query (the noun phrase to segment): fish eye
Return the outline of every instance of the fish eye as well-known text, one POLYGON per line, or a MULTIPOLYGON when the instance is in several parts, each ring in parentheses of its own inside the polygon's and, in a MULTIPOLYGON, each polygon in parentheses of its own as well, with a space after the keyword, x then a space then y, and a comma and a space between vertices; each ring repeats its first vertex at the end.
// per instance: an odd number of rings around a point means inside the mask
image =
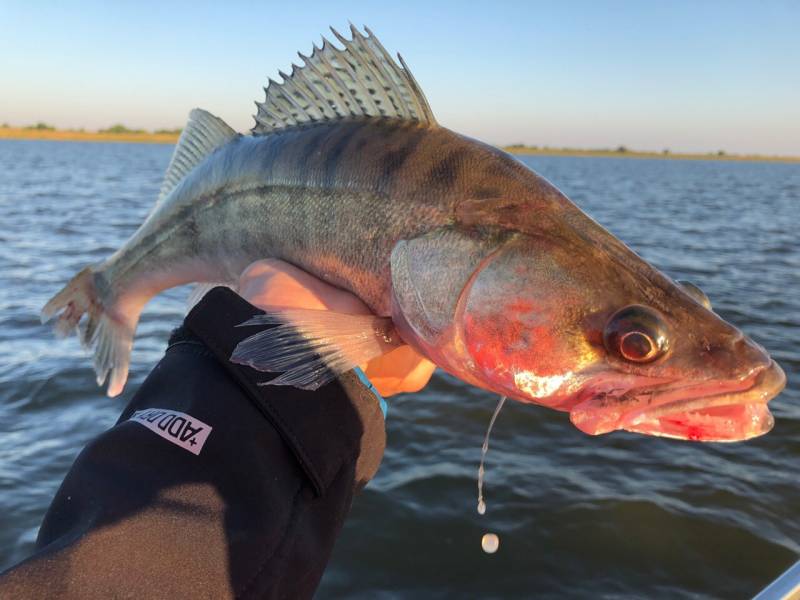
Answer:
POLYGON ((699 287, 691 282, 684 280, 677 280, 677 282, 688 295, 707 309, 712 310, 712 306, 709 298, 699 287))
POLYGON ((631 362, 642 363, 651 362, 664 354, 668 348, 667 326, 661 316, 653 309, 640 305, 630 305, 619 310, 611 316, 604 329, 603 336, 603 342, 607 351, 624 359, 631 362))

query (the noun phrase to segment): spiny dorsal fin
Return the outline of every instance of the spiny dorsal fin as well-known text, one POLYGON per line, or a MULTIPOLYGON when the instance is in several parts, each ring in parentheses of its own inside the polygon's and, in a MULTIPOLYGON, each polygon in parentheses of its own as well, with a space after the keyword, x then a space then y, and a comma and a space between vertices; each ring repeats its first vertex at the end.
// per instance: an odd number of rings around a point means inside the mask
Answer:
POLYGON ((298 125, 351 117, 388 117, 414 121, 430 126, 437 126, 429 105, 412 74, 399 54, 400 65, 396 64, 372 32, 365 26, 366 36, 351 25, 352 40, 348 40, 332 29, 333 33, 344 47, 343 51, 324 38, 322 48, 315 47, 310 57, 299 54, 305 66, 292 65, 291 76, 280 72, 283 82, 269 81, 264 103, 257 103, 256 125, 252 130, 253 135, 261 135, 298 125))
POLYGON ((204 110, 195 108, 190 112, 189 119, 181 134, 174 151, 161 188, 158 203, 169 194, 190 171, 217 148, 225 144, 238 135, 238 134, 221 119, 204 110))

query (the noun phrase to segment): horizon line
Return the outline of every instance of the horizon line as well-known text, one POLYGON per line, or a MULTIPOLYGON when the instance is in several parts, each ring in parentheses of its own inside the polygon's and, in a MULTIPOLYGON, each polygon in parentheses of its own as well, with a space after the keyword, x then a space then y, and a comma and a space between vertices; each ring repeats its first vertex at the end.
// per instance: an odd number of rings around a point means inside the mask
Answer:
MULTIPOLYGON (((690 152, 665 148, 661 150, 634 149, 622 144, 615 147, 585 147, 581 148, 517 142, 510 144, 491 144, 512 154, 533 155, 546 155, 644 158, 764 161, 793 163, 800 162, 800 155, 791 155, 752 153, 733 153, 721 149, 704 152, 690 152)), ((159 128, 151 131, 144 129, 131 129, 119 122, 104 129, 91 130, 84 128, 71 128, 63 129, 40 121, 32 125, 20 126, 12 125, 6 122, 0 123, 0 140, 29 140, 109 142, 136 142, 170 144, 176 143, 183 128, 159 128)))

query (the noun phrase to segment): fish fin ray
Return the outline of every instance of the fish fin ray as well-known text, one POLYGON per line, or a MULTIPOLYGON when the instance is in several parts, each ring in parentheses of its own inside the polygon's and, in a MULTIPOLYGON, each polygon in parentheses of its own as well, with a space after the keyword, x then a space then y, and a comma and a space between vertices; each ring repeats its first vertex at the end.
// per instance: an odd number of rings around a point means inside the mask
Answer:
POLYGON ((196 108, 190 112, 189 119, 180 136, 175 148, 162 185, 156 207, 160 204, 179 183, 199 164, 216 149, 222 146, 239 135, 221 119, 202 109, 196 108))
POLYGON ((266 97, 264 102, 256 104, 258 109, 252 134, 262 135, 296 126, 322 121, 329 121, 351 117, 383 117, 414 121, 433 127, 437 126, 436 120, 424 95, 403 59, 398 54, 399 64, 394 61, 371 31, 365 27, 366 35, 351 25, 351 39, 347 39, 335 30, 330 29, 344 48, 340 49, 324 38, 321 49, 315 45, 311 56, 300 56, 305 65, 294 66, 290 75, 280 73, 283 81, 279 83, 270 79, 265 89, 266 97))
POLYGON ((95 273, 90 266, 81 271, 57 294, 43 307, 41 318, 43 323, 57 316, 54 327, 56 334, 62 337, 69 335, 73 330, 77 332, 82 345, 86 348, 94 348, 93 366, 96 373, 97 384, 101 386, 108 380, 107 395, 112 398, 121 392, 127 379, 134 332, 139 313, 133 316, 127 315, 123 318, 118 318, 113 310, 108 310, 97 295, 95 283, 95 273))
POLYGON ((231 356, 231 361, 265 372, 280 373, 277 377, 260 385, 287 385, 309 390, 315 390, 362 363, 386 353, 403 344, 395 332, 391 319, 369 315, 354 315, 322 310, 288 308, 280 309, 256 316, 243 323, 238 327, 272 325, 239 343, 231 356))

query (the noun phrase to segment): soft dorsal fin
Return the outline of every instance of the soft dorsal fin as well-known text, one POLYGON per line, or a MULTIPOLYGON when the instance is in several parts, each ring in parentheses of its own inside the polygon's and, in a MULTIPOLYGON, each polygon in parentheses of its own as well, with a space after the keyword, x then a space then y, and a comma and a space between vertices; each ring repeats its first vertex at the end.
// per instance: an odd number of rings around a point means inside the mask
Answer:
POLYGON ((310 57, 299 54, 305 66, 292 65, 291 76, 280 72, 283 82, 269 81, 264 103, 257 103, 256 125, 252 130, 253 135, 261 135, 299 125, 351 117, 388 117, 414 121, 430 126, 437 126, 429 104, 399 53, 400 65, 395 63, 373 33, 365 26, 366 36, 351 25, 352 39, 348 40, 332 29, 333 33, 345 48, 341 51, 324 38, 322 48, 315 47, 310 57))
POLYGON ((190 112, 189 119, 181 134, 174 151, 160 191, 158 202, 167 196, 190 171, 217 148, 225 144, 238 135, 238 134, 221 119, 204 110, 196 108, 190 112))

